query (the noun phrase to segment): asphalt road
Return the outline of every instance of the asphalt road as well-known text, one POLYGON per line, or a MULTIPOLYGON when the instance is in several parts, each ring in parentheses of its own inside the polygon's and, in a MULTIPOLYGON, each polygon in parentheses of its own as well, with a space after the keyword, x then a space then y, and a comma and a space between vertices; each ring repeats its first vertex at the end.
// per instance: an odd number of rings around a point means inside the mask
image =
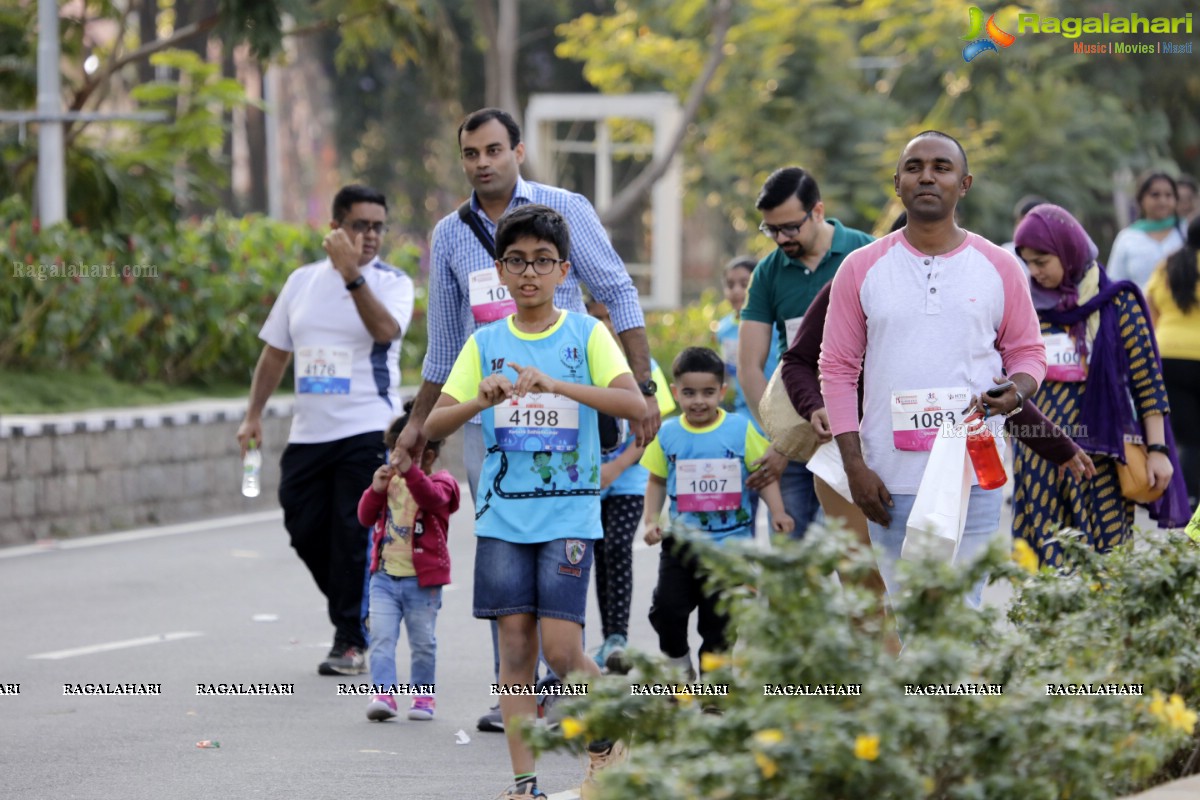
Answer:
MULTIPOLYGON (((489 628, 470 614, 474 545, 471 514, 461 511, 452 521, 451 543, 454 584, 446 591, 438 622, 438 707, 435 721, 371 723, 365 719, 366 697, 337 697, 337 684, 353 679, 318 676, 315 669, 329 648, 331 635, 322 597, 288 544, 279 514, 164 529, 146 538, 120 535, 83 540, 59 549, 20 548, 0 552, 0 685, 19 684, 20 694, 0 694, 0 798, 106 799, 271 798, 331 799, 378 794, 409 800, 496 797, 512 778, 503 734, 476 732, 475 721, 493 703, 489 628), (196 683, 294 683, 294 696, 232 697, 197 696, 196 683), (64 683, 162 684, 160 696, 64 696, 64 683), (220 749, 197 749, 201 740, 218 740, 220 749), (469 744, 456 744, 460 728, 471 738, 469 744)), ((642 548, 635 553, 636 585, 631 635, 642 648, 656 645, 647 617, 658 553, 642 548)), ((572 798, 584 772, 581 759, 553 753, 539 763, 540 786, 558 800, 572 798)), ((593 589, 588 629, 600 637, 593 589)), ((407 678, 407 649, 402 638, 399 662, 401 681, 407 678)))
MULTIPOLYGON (((446 589, 438 623, 438 707, 435 721, 371 723, 365 719, 366 697, 337 695, 337 685, 354 679, 317 676, 315 667, 329 648, 331 635, 322 598, 288 543, 279 512, 265 496, 262 514, 72 541, 51 549, 28 547, 0 551, 0 798, 63 800, 231 798, 337 799, 381 793, 406 800, 496 797, 511 776, 503 734, 478 733, 475 720, 490 706, 491 656, 489 627, 470 615, 474 546, 471 513, 461 510, 452 521, 451 543, 454 583, 446 589), (294 684, 294 696, 197 696, 196 683, 294 684), (158 696, 65 696, 64 684, 162 684, 158 696), (219 749, 197 748, 202 740, 219 741, 219 749), (460 729, 471 741, 457 744, 460 729)), ((653 651, 657 642, 646 618, 656 574, 657 552, 638 543, 630 643, 653 651)), ((539 763, 540 786, 555 800, 570 800, 583 775, 581 759, 553 753, 539 763)), ((589 650, 601 644, 593 589, 589 599, 589 650)), ((1004 603, 1006 587, 993 585, 984 597, 990 603, 1004 603)), ((401 681, 407 678, 407 651, 403 637, 398 661, 401 681)), ((1001 527, 1011 524, 1007 505, 1001 527)))

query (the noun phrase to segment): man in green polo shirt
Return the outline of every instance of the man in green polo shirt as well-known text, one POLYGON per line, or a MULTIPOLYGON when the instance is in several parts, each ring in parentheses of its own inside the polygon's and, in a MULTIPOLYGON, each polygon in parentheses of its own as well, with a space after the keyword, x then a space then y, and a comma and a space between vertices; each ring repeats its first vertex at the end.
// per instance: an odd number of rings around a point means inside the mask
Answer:
MULTIPOLYGON (((844 226, 835 219, 827 219, 816 179, 800 167, 787 167, 775 171, 766 180, 755 204, 764 219, 758 228, 778 245, 777 249, 758 263, 750 284, 739 327, 738 378, 752 413, 758 417, 758 406, 768 380, 764 368, 773 335, 778 338, 781 353, 789 347, 813 298, 833 277, 847 254, 874 240, 869 234, 844 226)), ((779 478, 786 510, 796 522, 793 535, 800 539, 819 510, 811 473, 803 463, 792 461, 770 448, 746 485, 755 490, 779 478)))

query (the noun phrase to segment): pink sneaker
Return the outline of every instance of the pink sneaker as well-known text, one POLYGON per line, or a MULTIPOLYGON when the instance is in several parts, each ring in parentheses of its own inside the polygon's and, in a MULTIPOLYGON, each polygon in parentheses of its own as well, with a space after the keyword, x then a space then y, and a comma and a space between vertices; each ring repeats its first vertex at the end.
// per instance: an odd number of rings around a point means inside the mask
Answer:
POLYGON ((369 720, 376 721, 385 721, 397 716, 397 705, 395 700, 392 696, 384 694, 376 694, 367 707, 366 715, 369 720))
POLYGON ((435 698, 431 696, 423 695, 414 698, 407 716, 409 720, 428 721, 434 719, 435 707, 435 698))

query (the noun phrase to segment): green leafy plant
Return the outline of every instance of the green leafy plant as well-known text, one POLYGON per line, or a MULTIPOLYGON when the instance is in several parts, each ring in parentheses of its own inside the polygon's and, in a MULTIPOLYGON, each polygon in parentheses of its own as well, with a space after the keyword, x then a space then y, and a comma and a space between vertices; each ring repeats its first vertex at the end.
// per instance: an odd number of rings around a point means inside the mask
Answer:
MULTIPOLYGON (((1195 649, 1188 636, 1167 640, 1200 624, 1196 603, 1200 550, 1178 537, 1155 536, 1145 552, 1126 551, 1087 559, 1077 575, 1031 574, 1011 560, 1008 545, 998 540, 982 559, 961 569, 930 561, 900 564, 908 589, 895 605, 906 645, 899 659, 886 653, 878 599, 856 585, 873 561, 837 526, 811 530, 803 542, 780 542, 769 551, 747 546, 716 547, 695 541, 712 580, 725 587, 738 641, 731 656, 706 659, 705 685, 728 685, 728 696, 633 697, 628 679, 606 677, 593 681, 590 696, 569 703, 559 732, 535 729, 528 734, 538 748, 572 749, 591 739, 623 739, 632 745, 629 762, 603 773, 600 796, 738 800, 754 798, 999 798, 1111 798, 1164 779, 1163 765, 1194 747, 1195 691, 1185 676, 1195 675, 1195 649), (1014 624, 1005 624, 998 609, 971 610, 962 599, 974 584, 988 576, 1015 582, 1014 624), (1048 696, 1048 685, 1094 685, 1144 686, 1144 695, 1048 696), (843 692, 825 696, 765 696, 767 686, 841 687, 843 692), (1102 576, 1104 588, 1124 581, 1128 589, 1088 591, 1089 580, 1102 576)), ((680 682, 657 658, 635 655, 639 684, 680 682)))
MULTIPOLYGON (((0 366, 35 370, 97 367, 124 381, 156 380, 170 385, 248 382, 262 345, 257 334, 291 270, 322 257, 319 235, 309 228, 255 216, 236 218, 221 214, 195 222, 144 221, 131 233, 91 232, 61 224, 44 230, 31 221, 17 198, 0 203, 0 222, 13 257, 9 279, 0 284, 0 324, 8 333, 0 345, 0 366)), ((424 290, 418 293, 414 323, 405 336, 401 366, 414 376, 424 352, 424 290)), ((418 250, 407 245, 391 251, 385 260, 414 276, 418 271, 418 250)))

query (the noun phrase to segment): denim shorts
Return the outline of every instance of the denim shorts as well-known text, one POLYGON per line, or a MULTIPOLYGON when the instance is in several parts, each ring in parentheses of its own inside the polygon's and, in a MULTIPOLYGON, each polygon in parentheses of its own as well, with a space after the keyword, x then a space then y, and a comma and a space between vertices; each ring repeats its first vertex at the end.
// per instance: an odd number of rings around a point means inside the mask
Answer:
POLYGON ((539 618, 562 619, 584 625, 586 616, 586 603, 594 550, 594 539, 563 538, 535 544, 518 544, 495 538, 478 537, 475 559, 473 616, 490 620, 506 615, 532 614, 539 618))

